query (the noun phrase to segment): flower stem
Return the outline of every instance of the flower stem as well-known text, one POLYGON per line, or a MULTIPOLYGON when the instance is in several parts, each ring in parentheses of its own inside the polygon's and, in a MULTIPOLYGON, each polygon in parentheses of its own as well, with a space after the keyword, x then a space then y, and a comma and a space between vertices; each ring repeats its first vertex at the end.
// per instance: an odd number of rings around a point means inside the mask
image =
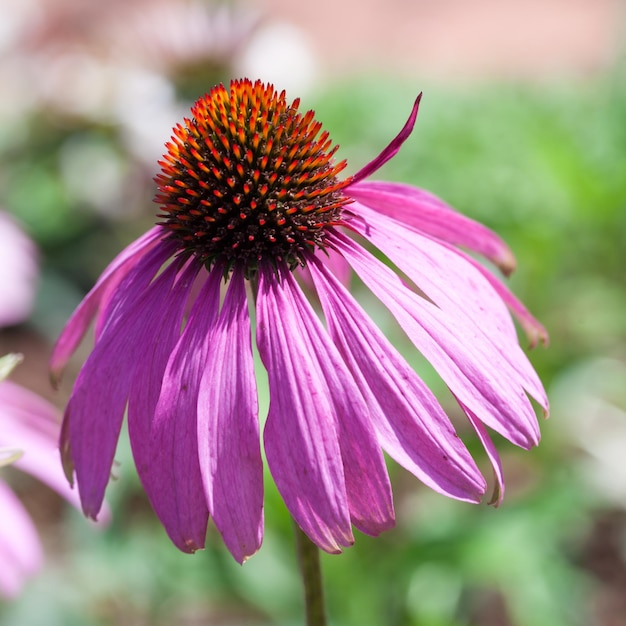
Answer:
POLYGON ((307 626, 326 626, 326 619, 320 562, 319 550, 294 521, 297 550, 304 589, 306 620, 307 626))

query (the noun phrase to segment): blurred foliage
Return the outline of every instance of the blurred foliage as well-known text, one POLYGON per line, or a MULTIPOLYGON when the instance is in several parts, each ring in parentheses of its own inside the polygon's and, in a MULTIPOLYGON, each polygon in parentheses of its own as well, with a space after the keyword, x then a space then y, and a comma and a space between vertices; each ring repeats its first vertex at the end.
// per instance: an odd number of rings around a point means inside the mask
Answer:
MULTIPOLYGON (((626 386, 600 384, 610 378, 623 382, 626 371, 626 82, 620 67, 612 74, 576 84, 440 86, 399 78, 365 76, 325 87, 301 106, 314 108, 354 171, 374 157, 402 127, 418 90, 425 91, 414 135, 378 176, 428 188, 465 213, 495 229, 512 247, 520 266, 510 281, 515 292, 550 330, 551 346, 530 355, 553 399, 553 417, 543 425, 544 440, 538 449, 524 453, 500 440, 509 493, 501 510, 452 502, 428 491, 401 469, 392 467, 398 527, 377 539, 358 535, 356 545, 343 555, 322 558, 332 625, 465 626, 471 625, 564 626, 593 623, 599 581, 584 563, 585 547, 596 520, 606 510, 623 509, 626 489, 608 488, 617 475, 610 456, 576 436, 576 429, 593 417, 592 432, 614 436, 602 410, 585 414, 585 406, 609 407, 616 423, 626 429, 626 386), (584 383, 595 376, 599 383, 587 388, 584 383)), ((39 516, 47 552, 46 568, 17 601, 0 605, 0 626, 31 625, 62 626, 236 624, 301 624, 300 590, 288 516, 268 474, 266 478, 266 533, 262 551, 239 568, 210 528, 207 550, 190 557, 177 552, 150 511, 134 472, 127 440, 122 437, 115 480, 107 492, 114 519, 107 529, 95 529, 74 511, 63 509, 62 516, 39 516)), ((0 145, 0 205, 18 215, 42 251, 43 279, 31 326, 51 342, 74 306, 113 255, 153 221, 151 178, 157 168, 138 160, 117 123, 60 117, 37 109, 4 135, 0 145)))

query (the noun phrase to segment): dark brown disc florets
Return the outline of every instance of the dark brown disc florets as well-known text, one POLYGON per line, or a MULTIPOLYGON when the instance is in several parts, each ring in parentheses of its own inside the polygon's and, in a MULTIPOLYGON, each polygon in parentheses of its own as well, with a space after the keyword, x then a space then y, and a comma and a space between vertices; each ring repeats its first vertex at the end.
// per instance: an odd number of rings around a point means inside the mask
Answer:
POLYGON ((346 165, 345 161, 335 164, 332 159, 337 149, 310 110, 304 116, 298 112, 299 99, 287 105, 284 92, 278 94, 271 85, 243 80, 231 82, 230 90, 219 84, 197 101, 191 109, 192 117, 174 128, 172 141, 166 144, 168 151, 160 163, 162 170, 155 178, 159 191, 154 199, 162 208, 161 223, 180 242, 183 249, 194 254, 209 267, 219 259, 229 266, 240 262, 247 271, 254 270, 260 260, 285 261, 292 267, 305 262, 304 253, 324 246, 325 229, 339 220, 341 209, 349 200, 341 191, 346 183, 338 180, 337 175, 346 165))

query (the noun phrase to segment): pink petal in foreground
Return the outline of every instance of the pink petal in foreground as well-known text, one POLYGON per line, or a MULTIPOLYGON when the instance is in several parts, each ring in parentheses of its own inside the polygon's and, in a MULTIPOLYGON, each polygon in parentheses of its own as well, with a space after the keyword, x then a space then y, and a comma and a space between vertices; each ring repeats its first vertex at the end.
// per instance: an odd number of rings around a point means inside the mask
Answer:
POLYGON ((207 362, 200 386, 198 401, 198 441, 200 465, 209 511, 228 548, 240 564, 260 548, 263 535, 263 467, 260 448, 257 396, 251 342, 250 322, 243 274, 241 270, 234 270, 219 318, 212 335, 207 362))
POLYGON ((303 320, 294 299, 291 274, 284 269, 260 268, 257 302, 257 343, 261 358, 267 370, 270 390, 270 407, 264 431, 265 450, 269 466, 277 486, 293 518, 314 543, 328 552, 337 553, 353 542, 340 446, 338 421, 321 365, 313 351, 307 328, 308 320, 303 320))
POLYGON ((0 381, 0 447, 13 447, 21 451, 21 455, 14 463, 15 467, 35 477, 53 489, 79 509, 80 505, 77 491, 72 489, 64 477, 58 454, 59 414, 57 409, 32 392, 7 380, 0 381))
POLYGON ((485 482, 469 453, 459 438, 445 413, 432 393, 351 296, 329 273, 321 263, 310 264, 331 335, 358 384, 371 412, 371 418, 381 445, 390 456, 434 490, 454 498, 478 503, 485 489, 485 482))
POLYGON ((150 448, 153 452, 150 470, 149 484, 154 487, 150 495, 153 507, 172 540, 181 551, 192 552, 204 547, 208 513, 199 461, 197 422, 197 406, 201 378, 205 368, 212 334, 218 315, 221 277, 224 269, 218 264, 210 272, 193 305, 184 330, 171 354, 164 373, 160 396, 156 408, 150 439, 150 448))
POLYGON ((431 236, 454 245, 461 246, 480 254, 494 263, 507 275, 515 269, 516 263, 511 251, 501 238, 485 226, 456 211, 430 192, 406 184, 380 181, 364 181, 350 187, 349 194, 357 201, 383 215, 391 217, 405 225, 431 236))
POLYGON ((0 483, 0 595, 7 598, 15 597, 20 591, 26 579, 39 570, 43 559, 41 547, 37 532, 30 517, 17 497, 1 480, 0 483))

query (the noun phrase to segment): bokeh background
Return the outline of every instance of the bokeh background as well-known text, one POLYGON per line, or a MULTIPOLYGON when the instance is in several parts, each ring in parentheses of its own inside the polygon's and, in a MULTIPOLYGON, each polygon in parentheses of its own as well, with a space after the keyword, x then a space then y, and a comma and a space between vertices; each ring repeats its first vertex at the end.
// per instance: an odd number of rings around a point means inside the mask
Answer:
MULTIPOLYGON (((425 91, 415 133, 379 176, 428 188, 465 213, 495 229, 511 245, 520 266, 509 283, 549 330, 552 344, 530 354, 552 398, 552 417, 544 423, 541 447, 525 453, 500 440, 508 494, 500 510, 454 502, 430 492, 400 468, 392 467, 398 527, 376 539, 358 535, 356 545, 341 556, 324 556, 323 563, 331 623, 337 626, 553 626, 626 624, 626 70, 624 59, 625 7, 617 0, 397 0, 220 2, 176 0, 3 0, 0 28, 0 206, 18 218, 39 247, 42 274, 34 313, 26 323, 0 332, 0 353, 19 350, 26 358, 12 378, 63 406, 87 347, 78 355, 59 393, 49 387, 46 364, 51 344, 66 319, 110 259, 154 221, 152 176, 170 130, 192 102, 215 83, 243 75, 272 81, 315 111, 355 171, 379 152, 404 123, 417 92, 425 91)), ((0 626, 288 625, 301 623, 302 604, 290 520, 267 475, 266 536, 261 552, 240 568, 210 527, 206 550, 191 557, 177 552, 154 517, 140 488, 124 436, 107 498, 114 514, 108 528, 95 528, 48 489, 9 468, 1 470, 33 514, 46 546, 46 566, 15 601, 0 603, 0 626)), ((401 335, 372 301, 372 315, 402 344, 401 335)), ((431 385, 443 392, 442 384, 426 370, 431 385)))

